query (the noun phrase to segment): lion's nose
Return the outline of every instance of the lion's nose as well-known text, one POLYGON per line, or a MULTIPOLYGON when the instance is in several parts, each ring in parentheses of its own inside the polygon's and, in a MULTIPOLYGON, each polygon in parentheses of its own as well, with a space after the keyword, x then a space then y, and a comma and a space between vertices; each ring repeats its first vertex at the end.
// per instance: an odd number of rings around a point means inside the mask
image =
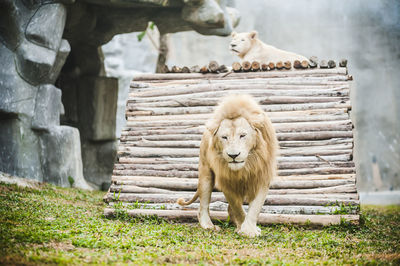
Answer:
POLYGON ((236 154, 229 154, 228 152, 228 156, 232 158, 233 159, 234 159, 240 155, 240 152, 236 154))
POLYGON ((232 48, 238 46, 235 44, 231 44, 231 46, 232 48))

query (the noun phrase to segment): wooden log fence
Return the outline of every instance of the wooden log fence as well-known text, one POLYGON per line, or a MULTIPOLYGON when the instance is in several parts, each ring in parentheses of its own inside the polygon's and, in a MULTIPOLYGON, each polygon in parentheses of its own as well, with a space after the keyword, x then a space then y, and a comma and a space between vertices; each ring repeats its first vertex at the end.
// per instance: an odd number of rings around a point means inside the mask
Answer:
MULTIPOLYGON (((110 188, 104 199, 109 206, 103 213, 107 216, 115 215, 115 208, 125 206, 128 214, 134 216, 155 215, 169 219, 196 220, 198 201, 189 206, 181 207, 174 202, 180 197, 191 199, 197 187, 199 148, 205 122, 210 116, 219 100, 227 94, 248 94, 253 96, 270 118, 277 133, 280 149, 278 159, 278 176, 272 181, 269 192, 258 221, 262 224, 277 223, 317 224, 321 225, 338 224, 343 219, 358 223, 359 202, 356 185, 355 165, 353 161, 353 126, 350 115, 351 105, 350 98, 351 84, 344 59, 338 68, 330 61, 320 62, 314 57, 307 61, 261 63, 257 62, 234 63, 230 70, 214 61, 202 68, 189 68, 174 74, 137 74, 132 82, 126 109, 127 124, 122 132, 110 188)), ((227 203, 224 194, 215 190, 212 194, 210 209, 213 219, 227 219, 227 203)))

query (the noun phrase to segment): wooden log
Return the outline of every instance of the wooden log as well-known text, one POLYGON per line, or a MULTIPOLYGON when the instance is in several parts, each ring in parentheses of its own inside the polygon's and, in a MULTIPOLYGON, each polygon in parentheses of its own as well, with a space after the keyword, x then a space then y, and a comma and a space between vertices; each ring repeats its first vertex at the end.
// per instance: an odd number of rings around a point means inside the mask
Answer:
MULTIPOLYGON (((245 83, 237 82, 233 83, 227 82, 220 84, 213 83, 210 80, 210 84, 195 84, 183 86, 172 86, 152 87, 151 89, 141 90, 137 89, 129 93, 129 98, 148 99, 154 97, 163 97, 175 95, 184 95, 211 92, 215 92, 227 90, 265 90, 278 90, 283 92, 287 90, 299 90, 303 91, 312 90, 320 91, 325 89, 338 91, 349 92, 349 84, 325 85, 305 85, 297 84, 297 86, 281 84, 271 84, 267 82, 263 83, 261 78, 261 81, 245 83), (245 84, 246 88, 242 88, 245 84)), ((281 73, 287 73, 286 71, 281 73)))
MULTIPOLYGON (((201 79, 199 78, 191 80, 186 80, 186 85, 182 79, 172 80, 165 80, 157 82, 155 81, 147 81, 145 82, 153 84, 150 88, 132 89, 139 92, 153 90, 156 88, 162 88, 174 86, 175 87, 180 86, 184 87, 191 86, 200 86, 221 85, 226 84, 239 86, 238 85, 264 84, 264 86, 277 85, 287 86, 294 85, 299 86, 299 88, 304 88, 312 86, 325 86, 329 87, 334 86, 350 86, 346 83, 349 79, 349 75, 336 74, 329 75, 319 74, 321 75, 314 74, 305 76, 301 76, 300 74, 302 70, 293 70, 295 71, 277 72, 254 72, 243 75, 239 73, 232 73, 227 79, 224 74, 205 75, 204 78, 208 78, 207 83, 200 83, 201 79), (244 79, 244 77, 248 77, 248 82, 244 79), (264 77, 267 75, 271 75, 268 77, 264 77), (216 79, 212 79, 215 75, 216 79)), ((307 70, 307 72, 320 70, 329 71, 346 70, 346 68, 336 68, 332 69, 319 69, 307 70)), ((193 75, 199 75, 201 74, 192 73, 188 74, 182 73, 178 77, 193 75)), ((168 75, 166 74, 157 74, 160 75, 168 75)))
MULTIPOLYGON (((178 107, 191 107, 208 106, 213 107, 217 105, 221 98, 184 98, 176 97, 176 99, 167 100, 163 101, 140 102, 137 100, 132 100, 128 101, 127 105, 131 111, 135 109, 145 108, 149 108, 178 107)), ((269 105, 273 104, 277 105, 292 104, 301 104, 324 103, 330 103, 334 102, 338 103, 347 102, 351 99, 347 96, 342 96, 338 97, 326 96, 328 94, 336 94, 336 92, 324 91, 326 92, 320 92, 326 95, 320 97, 316 96, 315 97, 299 96, 286 96, 282 93, 285 96, 268 96, 264 98, 258 97, 254 97, 257 102, 261 105, 269 105)), ((307 94, 309 93, 295 92, 297 94, 307 94)), ((270 93, 265 93, 274 95, 274 92, 270 91, 270 93)))
POLYGON ((301 68, 303 69, 307 69, 309 66, 309 62, 307 60, 303 60, 301 63, 301 68))
POLYGON ((328 68, 328 62, 325 60, 321 60, 320 63, 320 67, 321 69, 325 69, 328 68))
MULTIPOLYGON (((165 170, 194 171, 198 170, 198 163, 191 164, 187 163, 171 163, 167 164, 143 163, 132 163, 126 160, 120 160, 115 164, 114 169, 120 170, 127 169, 138 169, 165 170)), ((278 169, 282 170, 285 169, 299 169, 331 167, 332 169, 338 168, 343 169, 355 168, 354 162, 342 161, 338 162, 322 161, 300 162, 293 161, 291 162, 282 162, 282 161, 278 163, 278 169)))
MULTIPOLYGON (((336 213, 340 211, 340 206, 263 206, 260 213, 279 214, 319 214, 317 215, 326 214, 332 214, 336 213)), ((149 204, 145 204, 139 205, 141 209, 151 209, 155 210, 159 209, 176 210, 198 210, 199 206, 199 203, 193 203, 187 206, 183 207, 176 203, 151 203, 149 204)), ((227 211, 228 207, 228 203, 216 201, 209 205, 209 209, 212 211, 227 211)), ((348 214, 357 214, 359 208, 347 208, 346 210, 348 214)), ((137 203, 131 203, 121 202, 122 206, 127 207, 131 210, 133 205, 137 206, 137 203)), ((114 207, 115 203, 110 201, 109 206, 114 207)), ((244 205, 243 207, 246 212, 248 211, 248 206, 244 205)))
POLYGON ((261 67, 259 62, 255 61, 253 61, 251 65, 251 69, 253 72, 260 71, 260 67, 261 67))
POLYGON ((291 62, 289 61, 285 61, 284 63, 284 67, 286 70, 290 70, 292 66, 291 62))
MULTIPOLYGON (((280 178, 276 178, 271 182, 270 189, 314 189, 350 185, 355 185, 355 174, 346 175, 316 175, 296 176, 280 178), (329 178, 335 178, 333 179, 327 179, 329 178)), ((116 185, 132 185, 144 187, 152 187, 164 189, 189 190, 196 190, 197 186, 198 180, 193 178, 160 177, 148 176, 112 176, 112 182, 116 185)))
MULTIPOLYGON (((359 215, 307 215, 301 214, 297 215, 285 214, 272 214, 260 213, 258 220, 258 224, 264 225, 267 224, 299 224, 303 225, 310 224, 323 226, 338 225, 343 221, 347 221, 355 223, 358 223, 359 219, 359 215)), ((197 221, 197 211, 181 210, 166 210, 132 209, 127 211, 128 215, 133 217, 152 216, 159 216, 157 217, 173 220, 188 220, 197 221)), ((220 221, 228 219, 228 212, 212 211, 210 213, 211 219, 220 221)), ((116 212, 113 208, 104 208, 104 215, 107 217, 114 217, 116 212)))
MULTIPOLYGON (((162 116, 165 120, 158 120, 146 119, 146 121, 136 119, 139 117, 134 117, 128 116, 127 121, 130 122, 126 125, 133 128, 161 127, 186 126, 198 126, 206 124, 207 119, 206 117, 195 120, 188 120, 180 119, 180 117, 174 116, 170 116, 166 115, 162 116), (170 117, 177 117, 177 119, 170 119, 170 117)), ((295 114, 291 117, 281 116, 271 116, 270 119, 273 124, 279 123, 298 122, 328 121, 346 120, 350 119, 348 114, 337 114, 317 115, 301 116, 295 114)), ((269 98, 270 104, 275 103, 278 101, 284 101, 284 99, 276 98, 269 98)), ((298 99, 297 103, 307 99, 306 98, 298 99)), ((317 97, 315 100, 316 101, 320 100, 317 97)))
POLYGON ((328 68, 335 68, 336 66, 336 62, 333 60, 329 60, 327 64, 328 64, 328 68))
POLYGON ((284 68, 284 65, 282 61, 280 61, 275 64, 276 69, 281 70, 284 68))
MULTIPOLYGON (((313 194, 313 197, 307 194, 302 195, 298 194, 276 195, 268 195, 265 204, 268 205, 296 205, 325 206, 333 206, 342 204, 349 205, 359 205, 358 195, 354 193, 339 194, 313 194)), ((107 202, 115 201, 134 202, 163 203, 174 203, 180 198, 191 199, 194 193, 192 192, 187 193, 183 192, 178 192, 171 194, 160 194, 146 193, 142 194, 138 193, 121 193, 116 195, 110 194, 112 193, 107 194, 104 200, 107 202)), ((211 198, 211 202, 220 201, 227 202, 222 193, 217 192, 213 192, 211 198)), ((195 202, 199 202, 197 199, 195 202)))
POLYGON ((230 70, 225 66, 227 65, 222 64, 224 65, 220 65, 218 69, 218 72, 221 73, 226 73, 230 70))
POLYGON ((273 62, 269 62, 268 65, 269 70, 274 70, 275 68, 275 64, 273 62))
POLYGON ((339 63, 339 66, 342 67, 347 67, 347 59, 341 59, 339 63))
MULTIPOLYGON (((212 113, 214 109, 214 106, 194 106, 178 108, 172 107, 139 107, 134 104, 127 103, 127 108, 131 113, 133 115, 141 115, 145 114, 154 115, 166 115, 189 114, 199 114, 212 113)), ((319 103, 307 103, 286 105, 284 104, 277 104, 271 105, 261 106, 264 111, 268 112, 291 111, 295 111, 320 109, 343 108, 351 109, 350 101, 341 102, 319 103)))
MULTIPOLYGON (((318 109, 302 111, 293 111, 271 112, 267 112, 267 114, 271 119, 280 119, 283 121, 291 122, 294 121, 319 121, 319 119, 313 119, 313 117, 324 117, 328 120, 345 120, 349 118, 349 115, 347 109, 331 108, 332 109, 326 108, 328 109, 318 109), (291 119, 291 117, 295 117, 295 119, 291 119)), ((189 114, 167 115, 140 116, 131 116, 128 112, 128 117, 129 121, 140 122, 173 121, 177 123, 176 121, 184 121, 188 120, 197 121, 195 120, 207 121, 209 118, 209 114, 189 114)), ((279 123, 281 121, 275 120, 279 123)))
MULTIPOLYGON (((160 81, 164 82, 169 80, 173 80, 176 84, 180 80, 184 80, 184 85, 193 81, 194 80, 207 78, 204 76, 199 74, 193 73, 182 75, 153 74, 136 74, 134 77, 134 82, 141 81, 145 81, 151 83, 160 82, 160 81)), ((230 76, 230 78, 235 78, 244 79, 248 80, 251 77, 265 77, 263 78, 273 77, 286 76, 291 77, 296 76, 300 76, 304 77, 304 72, 295 71, 291 72, 288 72, 284 74, 279 74, 275 72, 256 72, 249 76, 245 76, 238 74, 230 76)), ((309 75, 322 75, 326 76, 335 75, 347 75, 346 70, 342 68, 338 68, 336 69, 318 69, 308 70, 307 73, 309 75)), ((217 79, 223 76, 223 74, 219 75, 212 75, 213 79, 217 79)), ((272 65, 275 69, 275 65, 271 61, 270 69, 272 65)))
POLYGON ((160 69, 160 73, 169 73, 170 71, 167 65, 166 66, 165 64, 161 66, 160 69))
POLYGON ((190 73, 199 73, 200 71, 200 67, 197 65, 195 65, 190 68, 190 73))
POLYGON ((311 56, 309 59, 309 64, 310 68, 316 68, 318 65, 318 58, 315 56, 311 56))
POLYGON ((232 65, 232 70, 235 72, 240 72, 242 71, 242 67, 240 63, 238 62, 234 62, 232 65))
POLYGON ((301 61, 297 60, 295 60, 293 66, 295 69, 301 69, 302 68, 301 63, 301 61))
POLYGON ((190 69, 186 66, 184 66, 183 68, 182 66, 181 73, 190 73, 190 69))
POLYGON ((174 73, 182 73, 182 69, 181 68, 177 66, 173 66, 171 69, 171 72, 174 73))
MULTIPOLYGON (((351 120, 339 120, 337 121, 322 121, 300 122, 281 123, 277 123, 273 124, 276 132, 278 133, 297 132, 302 133, 306 132, 329 131, 348 131, 352 129, 351 120)), ((188 134, 202 134, 205 128, 203 125, 195 126, 171 126, 165 127, 161 125, 160 127, 136 128, 130 128, 131 135, 143 136, 150 135, 154 135, 158 134, 162 135, 179 133, 188 134)), ((131 122, 127 121, 127 126, 131 126, 131 122)))
POLYGON ((204 66, 200 68, 200 73, 205 74, 209 72, 209 70, 207 66, 204 66))
MULTIPOLYGON (((293 132, 285 133, 281 133, 277 134, 278 141, 292 141, 307 140, 311 141, 318 140, 326 140, 334 138, 353 138, 353 132, 343 131, 321 131, 319 132, 300 132, 291 133, 293 132)), ((136 132, 129 131, 124 133, 125 136, 129 136, 131 138, 124 138, 132 140, 142 139, 145 135, 145 139, 150 140, 201 140, 201 134, 198 130, 194 133, 184 132, 166 132, 162 135, 158 134, 150 134, 153 132, 150 132, 146 135, 141 132, 140 135, 136 132)))
POLYGON ((218 73, 219 68, 219 64, 215 61, 210 61, 208 65, 208 68, 211 73, 218 73))
POLYGON ((264 63, 262 63, 261 66, 261 70, 264 71, 268 71, 269 69, 268 64, 264 63))
MULTIPOLYGON (((137 140, 130 141, 128 137, 123 139, 127 146, 152 147, 175 147, 196 148, 200 148, 200 140, 192 141, 194 140, 178 140, 180 141, 172 140, 161 141, 155 140, 157 141, 148 140, 144 138, 137 140)), ((283 141, 279 142, 280 149, 292 148, 320 146, 331 147, 336 147, 335 144, 348 144, 346 147, 351 148, 353 147, 353 139, 331 139, 333 140, 313 141, 283 141)))
MULTIPOLYGON (((126 176, 124 175, 141 176, 151 176, 168 177, 191 178, 198 178, 198 171, 191 171, 185 170, 181 171, 177 170, 163 170, 141 169, 125 169, 121 170, 115 169, 113 171, 113 175, 119 175, 126 176)), ((300 175, 319 174, 317 175, 326 174, 346 174, 355 173, 355 168, 344 168, 325 167, 317 168, 293 169, 288 169, 278 170, 278 176, 300 175)))
MULTIPOLYGON (((356 193, 357 191, 355 184, 349 184, 337 186, 320 188, 302 189, 270 189, 268 193, 270 195, 305 194, 310 194, 310 198, 315 194, 322 194, 345 193, 356 193)), ((172 186, 167 189, 162 189, 151 186, 130 185, 126 184, 121 185, 111 184, 109 192, 132 193, 152 193, 169 194, 173 194, 180 190, 172 186)), ((184 190, 191 193, 197 189, 197 183, 195 188, 194 185, 190 190, 188 189, 184 190)), ((176 187, 180 187, 179 183, 176 187)))
MULTIPOLYGON (((172 157, 162 158, 148 158, 129 156, 120 156, 118 159, 120 163, 124 163, 147 164, 188 164, 186 163, 198 164, 198 157, 170 158, 172 157)), ((293 163, 293 164, 301 162, 325 162, 335 165, 335 163, 347 162, 351 160, 349 155, 329 155, 325 156, 318 156, 320 157, 312 156, 298 156, 282 157, 278 157, 278 162, 281 163, 293 163)))
POLYGON ((326 88, 310 89, 311 88, 303 89, 287 89, 271 88, 264 85, 245 85, 249 87, 244 89, 242 85, 238 86, 236 85, 228 86, 224 86, 218 86, 219 90, 201 91, 196 92, 190 91, 185 91, 180 94, 174 94, 174 92, 169 92, 162 96, 158 96, 142 97, 136 94, 130 94, 132 98, 128 100, 128 103, 137 103, 156 102, 160 104, 165 101, 178 100, 184 100, 189 101, 194 99, 198 101, 200 100, 209 101, 209 104, 214 104, 220 100, 220 97, 227 94, 226 90, 232 91, 236 94, 250 94, 259 101, 265 97, 273 96, 280 97, 298 96, 319 97, 323 96, 326 97, 349 97, 349 88, 347 87, 326 88))
POLYGON ((250 71, 251 69, 251 63, 249 61, 246 61, 242 62, 242 70, 246 72, 250 71))

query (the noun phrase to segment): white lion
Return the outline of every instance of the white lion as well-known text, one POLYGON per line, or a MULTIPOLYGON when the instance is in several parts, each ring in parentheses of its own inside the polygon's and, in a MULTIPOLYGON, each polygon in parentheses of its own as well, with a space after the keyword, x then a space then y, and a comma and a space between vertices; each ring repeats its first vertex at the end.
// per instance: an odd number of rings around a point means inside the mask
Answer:
POLYGON ((281 61, 283 62, 288 61, 292 62, 296 60, 302 61, 305 60, 309 61, 306 57, 290 52, 282 50, 270 45, 264 43, 258 39, 258 34, 255 30, 250 32, 238 33, 234 32, 231 34, 232 38, 230 45, 230 50, 241 58, 242 62, 247 61, 251 62, 256 61, 268 64, 270 61, 275 63, 281 61))
POLYGON ((212 118, 207 124, 207 129, 204 133, 200 147, 199 172, 199 178, 197 191, 193 198, 187 202, 182 198, 177 201, 181 206, 190 204, 200 197, 199 220, 201 227, 207 229, 216 228, 211 221, 209 213, 209 206, 211 195, 214 185, 223 192, 229 204, 228 211, 231 219, 237 227, 237 233, 251 237, 260 235, 260 230, 256 225, 258 216, 267 196, 269 185, 276 172, 276 156, 278 145, 274 129, 269 119, 252 97, 244 95, 233 95, 224 99, 216 109, 212 118), (244 201, 250 203, 247 216, 244 211, 242 205, 244 201))

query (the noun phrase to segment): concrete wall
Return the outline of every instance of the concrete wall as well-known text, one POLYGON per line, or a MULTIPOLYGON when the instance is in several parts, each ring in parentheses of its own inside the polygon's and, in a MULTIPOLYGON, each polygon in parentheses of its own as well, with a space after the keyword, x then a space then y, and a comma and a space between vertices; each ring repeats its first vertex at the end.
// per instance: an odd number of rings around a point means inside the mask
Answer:
MULTIPOLYGON (((400 190, 400 32, 400 2, 395 0, 359 0, 355 1, 339 0, 335 1, 307 0, 293 0, 287 1, 271 0, 265 1, 261 0, 243 1, 237 0, 236 7, 241 13, 242 19, 236 31, 244 31, 257 30, 261 40, 278 47, 308 56, 316 55, 321 59, 336 59, 347 58, 349 62, 349 73, 354 76, 355 87, 352 92, 353 114, 356 130, 356 159, 359 191, 391 191, 400 190)), ((227 51, 230 38, 203 36, 193 32, 185 32, 171 35, 168 65, 203 65, 213 60, 229 65, 237 59, 227 51)), ((156 51, 149 42, 140 44, 142 48, 138 49, 135 33, 130 35, 121 50, 129 50, 130 57, 125 57, 125 67, 140 71, 151 71, 155 68, 156 58, 156 51), (147 60, 137 60, 145 55, 147 60)), ((106 53, 107 61, 111 57, 106 53)), ((116 44, 110 43, 110 48, 116 44)))

